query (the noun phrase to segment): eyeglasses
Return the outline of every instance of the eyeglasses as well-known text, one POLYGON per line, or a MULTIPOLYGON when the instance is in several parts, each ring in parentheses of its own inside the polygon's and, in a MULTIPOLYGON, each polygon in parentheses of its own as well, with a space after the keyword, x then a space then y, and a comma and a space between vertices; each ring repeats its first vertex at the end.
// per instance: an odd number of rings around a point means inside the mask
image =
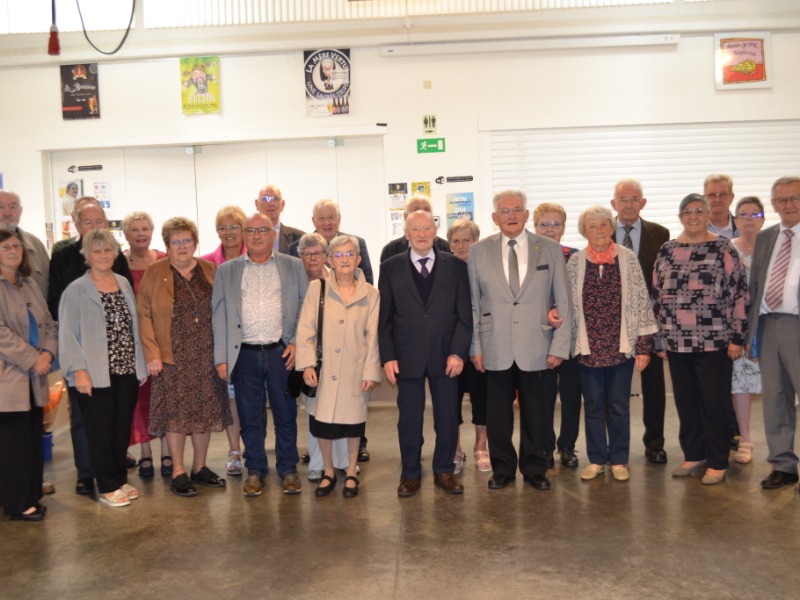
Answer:
POLYGON ((169 244, 173 247, 188 246, 194 243, 194 239, 188 238, 186 239, 180 239, 170 240, 169 244))
POLYGON ((707 208, 699 207, 694 209, 690 208, 686 208, 680 211, 680 215, 682 216, 701 215, 708 213, 707 208))
POLYGON ((325 256, 325 252, 321 251, 316 251, 312 252, 303 252, 301 255, 302 258, 307 259, 317 259, 322 258, 325 256))
POLYGON ((758 213, 750 214, 740 214, 735 217, 747 221, 760 219, 764 219, 764 215, 763 211, 758 213))
POLYGON ((356 252, 352 251, 347 251, 345 252, 337 252, 333 253, 333 257, 337 258, 338 259, 343 257, 352 258, 356 256, 356 252))
POLYGON ((509 208, 506 207, 495 211, 502 216, 507 217, 512 214, 516 216, 522 215, 527 210, 521 207, 509 208))
POLYGON ((710 200, 714 200, 721 199, 723 200, 727 198, 731 195, 729 192, 721 192, 719 193, 715 193, 705 194, 704 197, 710 200))
POLYGON ((800 195, 792 195, 794 196, 789 196, 773 198, 773 202, 778 205, 783 206, 790 202, 794 204, 800 203, 800 195))
POLYGON ((634 196, 635 197, 628 198, 622 197, 617 200, 618 203, 629 206, 637 205, 641 203, 641 198, 634 196))
POLYGON ((539 221, 538 226, 542 228, 547 228, 551 227, 556 228, 560 228, 562 224, 562 223, 558 221, 539 221))
POLYGON ((259 199, 267 203, 271 203, 273 202, 280 201, 282 197, 278 196, 261 196, 259 199))
POLYGON ((22 245, 18 243, 10 243, 12 244, 7 244, 0 246, 0 249, 4 251, 5 252, 17 252, 21 250, 22 249, 22 245))
POLYGON ((268 227, 244 227, 244 232, 248 234, 253 235, 257 232, 262 235, 266 235, 273 230, 268 227))
POLYGON ((235 224, 227 226, 222 225, 217 227, 216 230, 219 233, 224 233, 228 231, 234 233, 240 230, 241 228, 238 224, 235 224))

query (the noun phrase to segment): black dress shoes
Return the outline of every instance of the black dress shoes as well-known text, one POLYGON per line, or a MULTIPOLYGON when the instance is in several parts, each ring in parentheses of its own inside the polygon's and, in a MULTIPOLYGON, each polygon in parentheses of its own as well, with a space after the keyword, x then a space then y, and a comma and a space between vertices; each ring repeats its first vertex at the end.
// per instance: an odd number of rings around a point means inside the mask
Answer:
POLYGON ((75 490, 76 494, 81 495, 92 495, 94 488, 94 480, 89 478, 85 479, 78 479, 75 490))
POLYGON ((667 462, 667 457, 666 452, 662 449, 655 449, 645 448, 645 455, 648 461, 655 464, 663 464, 667 462))
POLYGON ((547 469, 553 469, 555 464, 554 457, 555 456, 551 453, 546 457, 547 469))
POLYGON ((488 488, 493 490, 502 489, 508 486, 512 482, 514 481, 515 477, 499 474, 493 474, 488 483, 488 488))
POLYGON ((573 449, 565 449, 559 451, 560 459, 562 465, 569 468, 577 468, 579 462, 577 457, 573 449))
POLYGON ((776 470, 771 472, 760 484, 763 489, 776 489, 786 485, 790 485, 798 482, 798 475, 786 472, 776 470))
POLYGON ((550 489, 551 485, 549 480, 546 475, 534 475, 531 477, 525 477, 524 480, 537 490, 545 491, 550 489))

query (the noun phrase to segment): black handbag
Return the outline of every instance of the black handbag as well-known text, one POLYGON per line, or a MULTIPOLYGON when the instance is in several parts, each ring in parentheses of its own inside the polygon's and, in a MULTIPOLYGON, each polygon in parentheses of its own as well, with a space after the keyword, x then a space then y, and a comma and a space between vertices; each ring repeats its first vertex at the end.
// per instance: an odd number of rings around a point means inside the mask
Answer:
POLYGON ((325 292, 325 279, 320 279, 320 294, 317 321, 317 332, 316 336, 317 348, 317 360, 315 368, 317 379, 317 386, 312 387, 307 384, 303 383, 302 391, 308 398, 312 398, 316 397, 317 392, 320 382, 320 375, 322 360, 322 338, 324 310, 325 292))

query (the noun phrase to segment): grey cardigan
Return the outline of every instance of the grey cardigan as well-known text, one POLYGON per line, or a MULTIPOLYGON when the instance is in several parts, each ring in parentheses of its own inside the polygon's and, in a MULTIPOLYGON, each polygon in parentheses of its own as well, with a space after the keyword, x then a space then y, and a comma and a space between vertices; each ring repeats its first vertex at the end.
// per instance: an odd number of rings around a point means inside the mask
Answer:
MULTIPOLYGON (((59 353, 61 369, 69 386, 75 387, 75 371, 87 370, 91 379, 93 387, 101 388, 110 387, 110 379, 107 340, 105 324, 105 314, 99 293, 88 272, 68 286, 62 296, 59 307, 59 353)), ((132 317, 133 335, 137 379, 141 381, 147 378, 146 364, 140 340, 136 302, 132 288, 125 277, 114 274, 119 288, 125 299, 132 317)))

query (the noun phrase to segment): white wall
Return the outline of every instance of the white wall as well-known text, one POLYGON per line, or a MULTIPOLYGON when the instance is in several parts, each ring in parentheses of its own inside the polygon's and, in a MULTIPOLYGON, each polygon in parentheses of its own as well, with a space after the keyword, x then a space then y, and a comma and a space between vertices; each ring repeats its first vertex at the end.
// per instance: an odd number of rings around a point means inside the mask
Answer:
MULTIPOLYGON (((221 58, 222 114, 203 116, 181 115, 177 59, 101 64, 100 93, 102 120, 67 122, 61 120, 58 66, 3 70, 4 92, 0 114, 0 166, 7 188, 20 192, 25 208, 23 227, 42 235, 51 186, 48 151, 86 148, 202 144, 299 136, 320 138, 387 122, 387 133, 382 138, 382 189, 378 197, 352 204, 333 186, 325 195, 341 199, 344 214, 343 229, 368 237, 371 253, 377 255, 387 235, 379 216, 385 206, 386 182, 432 180, 441 175, 474 175, 474 184, 431 185, 437 214, 443 215, 445 191, 476 191, 479 225, 490 232, 485 134, 492 129, 734 121, 743 120, 797 119, 800 115, 800 80, 797 76, 800 34, 775 32, 772 39, 774 88, 765 90, 715 91, 711 34, 683 38, 678 46, 596 50, 569 50, 382 59, 377 48, 352 49, 353 87, 350 115, 321 120, 305 117, 301 52, 221 58), (438 115, 439 136, 447 139, 447 153, 435 155, 416 155, 415 140, 421 136, 421 116, 430 113, 438 115)), ((286 223, 307 227, 302 217, 324 189, 311 164, 296 164, 299 176, 283 184, 285 196, 298 202, 287 210, 286 223)), ((242 165, 250 185, 268 176, 269 160, 260 174, 253 164, 242 165)), ((247 207, 257 190, 253 189, 248 198, 220 198, 219 205, 239 200, 247 207)), ((358 171, 339 174, 343 182, 359 176, 358 171)), ((141 149, 128 155, 148 153, 141 149)), ((163 178, 154 174, 153 184, 163 178)))

